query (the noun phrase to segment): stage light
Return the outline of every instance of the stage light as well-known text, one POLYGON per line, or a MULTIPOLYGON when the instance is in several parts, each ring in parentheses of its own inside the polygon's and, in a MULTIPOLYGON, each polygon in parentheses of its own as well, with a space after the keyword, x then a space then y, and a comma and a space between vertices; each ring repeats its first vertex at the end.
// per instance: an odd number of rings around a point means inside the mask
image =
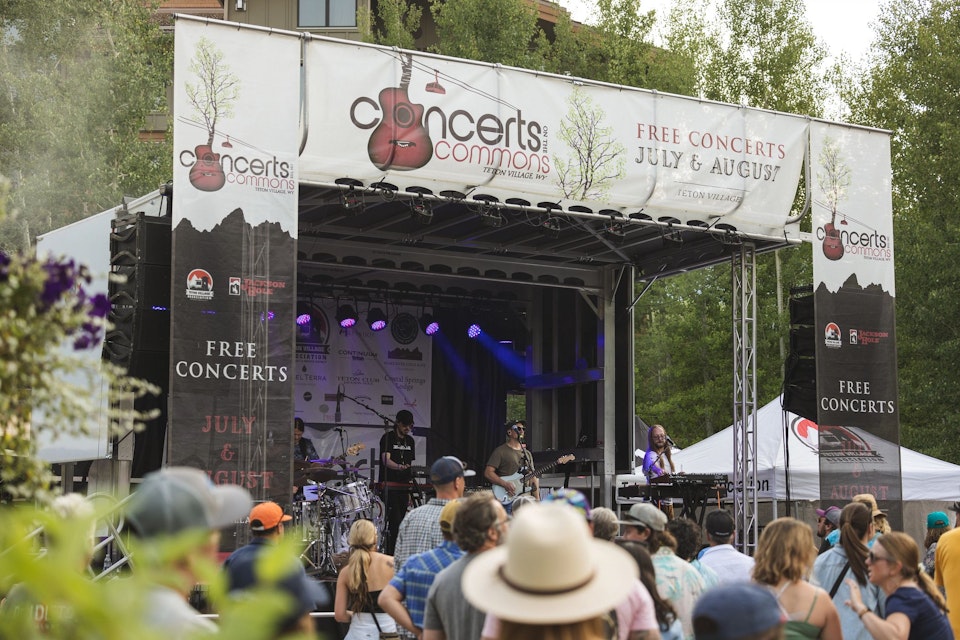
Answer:
POLYGON ((424 313, 420 318, 420 326, 422 330, 426 335, 431 336, 437 333, 440 328, 439 324, 431 314, 424 313))
POLYGON ((372 331, 380 331, 386 328, 388 320, 386 315, 382 309, 378 307, 369 310, 367 314, 367 321, 368 325, 372 331))
POLYGON ((351 186, 347 192, 341 192, 340 197, 341 205, 344 209, 353 214, 357 214, 363 211, 365 206, 365 202, 362 195, 355 190, 353 186, 351 186))
POLYGON ((496 206, 485 202, 478 210, 478 215, 481 223, 485 226, 496 228, 501 227, 505 221, 503 215, 496 206))
POLYGON ((428 225, 432 222, 433 212, 430 206, 421 198, 416 198, 410 203, 411 213, 411 217, 422 225, 428 225))
POLYGON ((357 314, 353 306, 349 305, 341 305, 337 311, 336 318, 341 328, 349 328, 354 326, 357 321, 357 314))
POLYGON ((481 327, 477 324, 474 323, 469 326, 467 330, 467 334, 468 338, 474 339, 478 337, 482 332, 481 327))
POLYGON ((309 325, 311 321, 311 317, 309 313, 304 313, 297 316, 296 320, 296 324, 301 327, 304 326, 309 325))

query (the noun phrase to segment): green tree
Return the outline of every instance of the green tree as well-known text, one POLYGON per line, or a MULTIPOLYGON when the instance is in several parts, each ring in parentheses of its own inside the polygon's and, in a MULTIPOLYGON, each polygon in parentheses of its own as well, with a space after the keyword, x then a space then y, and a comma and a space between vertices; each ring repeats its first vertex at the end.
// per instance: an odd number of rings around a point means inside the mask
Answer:
POLYGON ((379 0, 376 4, 377 9, 375 17, 368 8, 361 8, 358 12, 358 25, 365 41, 378 44, 408 49, 415 49, 415 39, 414 34, 420 30, 422 15, 422 8, 411 4, 404 0, 379 0))
POLYGON ((138 0, 63 0, 53 3, 40 3, 29 0, 0 0, 0 144, 0 173, 12 179, 11 215, 0 229, 0 248, 26 248, 36 235, 116 205, 124 194, 140 194, 155 188, 171 176, 172 151, 168 139, 163 142, 142 141, 139 135, 150 113, 166 110, 166 87, 172 76, 172 38, 162 32, 154 11, 157 3, 138 0))
MULTIPOLYGON (((733 356, 730 265, 724 264, 655 283, 637 306, 637 411, 646 420, 666 423, 680 444, 689 444, 729 424, 732 419, 733 356)), ((823 51, 816 43, 798 0, 721 0, 721 21, 710 22, 702 4, 687 0, 676 0, 667 20, 666 43, 702 97, 788 112, 817 115, 825 87, 819 79, 810 79, 809 69, 822 63, 823 51)), ((801 246, 757 257, 757 335, 756 350, 758 401, 765 402, 776 396, 782 386, 785 337, 789 334, 785 300, 789 287, 811 283, 812 269, 809 246, 801 246)), ((794 205, 793 213, 802 211, 802 189, 794 205)))
POLYGON ((525 68, 539 69, 543 66, 541 42, 546 38, 537 25, 537 9, 522 0, 432 0, 431 9, 436 25, 438 42, 433 48, 437 53, 463 58, 525 68))
POLYGON ((960 172, 960 115, 955 107, 960 85, 960 3, 956 0, 891 0, 880 13, 871 63, 851 110, 857 122, 892 130, 894 240, 897 277, 897 337, 902 444, 953 462, 960 462, 960 444, 956 436, 960 421, 952 402, 960 393, 960 379, 953 373, 960 354, 960 332, 954 328, 960 305, 956 293, 960 288, 960 275, 951 267, 960 261, 960 225, 955 214, 960 208, 960 187, 954 177, 960 172))

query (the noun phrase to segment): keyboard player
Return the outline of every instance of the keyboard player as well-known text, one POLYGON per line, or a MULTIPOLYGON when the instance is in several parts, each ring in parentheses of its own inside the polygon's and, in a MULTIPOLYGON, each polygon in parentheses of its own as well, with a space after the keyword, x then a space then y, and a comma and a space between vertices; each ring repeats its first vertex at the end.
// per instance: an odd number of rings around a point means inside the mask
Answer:
MULTIPOLYGON (((648 484, 655 478, 672 475, 675 471, 671 450, 672 441, 667 434, 666 429, 661 425, 657 424, 648 429, 647 440, 647 447, 642 465, 642 471, 647 480, 648 484)), ((659 501, 658 507, 667 515, 670 520, 674 518, 672 499, 664 499, 659 501)))

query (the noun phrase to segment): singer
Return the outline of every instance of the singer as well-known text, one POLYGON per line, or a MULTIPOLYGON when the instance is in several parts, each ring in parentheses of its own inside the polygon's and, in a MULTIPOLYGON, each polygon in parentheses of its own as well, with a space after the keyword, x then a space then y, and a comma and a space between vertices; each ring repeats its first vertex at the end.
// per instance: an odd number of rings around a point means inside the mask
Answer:
MULTIPOLYGON (((642 472, 646 476, 648 483, 654 478, 671 475, 676 472, 672 457, 671 448, 673 443, 662 425, 657 424, 652 426, 648 431, 647 438, 648 444, 642 466, 642 472)), ((673 520, 674 514, 672 499, 667 498, 655 502, 660 510, 664 512, 669 519, 673 520)))

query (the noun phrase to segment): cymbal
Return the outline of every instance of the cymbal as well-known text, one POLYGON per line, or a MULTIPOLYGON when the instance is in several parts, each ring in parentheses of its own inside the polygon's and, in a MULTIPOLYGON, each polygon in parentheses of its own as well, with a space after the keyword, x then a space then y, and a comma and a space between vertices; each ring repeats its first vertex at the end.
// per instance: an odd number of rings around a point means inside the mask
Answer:
POLYGON ((316 482, 323 482, 338 479, 339 475, 336 469, 320 467, 308 468, 300 470, 300 473, 294 475, 299 484, 304 484, 303 480, 308 480, 316 482))

